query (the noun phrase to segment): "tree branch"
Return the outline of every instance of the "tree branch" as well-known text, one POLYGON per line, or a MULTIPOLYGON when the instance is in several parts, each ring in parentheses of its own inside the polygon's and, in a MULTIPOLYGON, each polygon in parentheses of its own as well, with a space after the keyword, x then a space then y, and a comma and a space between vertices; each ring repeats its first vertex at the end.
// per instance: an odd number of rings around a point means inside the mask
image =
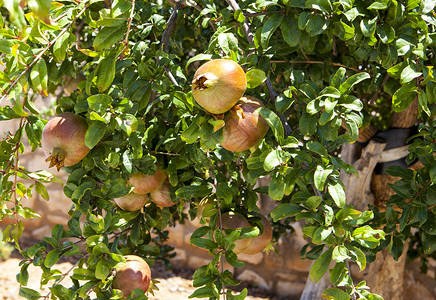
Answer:
MULTIPOLYGON (((275 101, 276 97, 277 99, 278 94, 275 90, 269 76, 266 77, 265 83, 267 87, 269 94, 269 98, 267 102, 272 101, 270 100, 275 101)), ((249 24, 247 19, 245 19, 243 24, 243 28, 247 38, 249 44, 255 47, 254 39, 254 35, 250 28, 249 24)), ((292 132, 292 130, 289 125, 284 115, 279 113, 280 114, 278 114, 281 120, 285 130, 286 137, 290 135, 292 132)), ((235 0, 226 0, 227 3, 231 6, 234 11, 240 10, 240 8, 238 4, 235 0)))
MULTIPOLYGON (((88 7, 89 3, 85 5, 85 6, 72 21, 43 49, 35 58, 30 65, 28 65, 24 71, 16 78, 5 92, 5 93, 0 100, 0 103, 6 98, 13 88, 24 75, 34 66, 51 47, 61 36, 65 33, 86 10, 88 7)), ((90 1, 85 1, 88 2, 90 1)))

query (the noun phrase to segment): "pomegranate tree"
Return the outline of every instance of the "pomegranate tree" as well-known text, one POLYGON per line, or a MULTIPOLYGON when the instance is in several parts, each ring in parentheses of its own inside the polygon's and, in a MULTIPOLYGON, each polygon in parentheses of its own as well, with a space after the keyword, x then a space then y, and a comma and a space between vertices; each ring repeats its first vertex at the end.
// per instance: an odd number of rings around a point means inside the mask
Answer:
POLYGON ((192 83, 192 93, 196 102, 208 112, 214 114, 219 114, 227 112, 231 108, 233 107, 244 94, 247 86, 247 80, 244 71, 239 64, 231 60, 225 59, 214 59, 200 66, 195 73, 192 83))
POLYGON ((238 102, 226 115, 224 120, 225 124, 223 128, 223 141, 220 146, 232 152, 238 152, 246 150, 258 144, 265 136, 269 128, 269 126, 265 119, 260 115, 257 109, 264 106, 261 101, 254 97, 248 96, 246 97, 242 97, 238 102))
POLYGON ((86 120, 79 116, 69 112, 65 112, 55 117, 48 122, 43 129, 41 142, 43 151, 47 157, 46 161, 50 162, 49 168, 50 167, 56 166, 58 171, 65 166, 72 166, 79 162, 89 153, 90 149, 85 144, 85 135, 88 128, 86 120))
POLYGON ((125 299, 129 296, 132 291, 139 288, 145 292, 148 290, 150 284, 151 278, 151 271, 149 266, 145 260, 138 256, 134 255, 126 255, 124 257, 126 261, 125 265, 116 269, 115 271, 116 273, 113 282, 113 288, 118 289, 122 291, 125 299))

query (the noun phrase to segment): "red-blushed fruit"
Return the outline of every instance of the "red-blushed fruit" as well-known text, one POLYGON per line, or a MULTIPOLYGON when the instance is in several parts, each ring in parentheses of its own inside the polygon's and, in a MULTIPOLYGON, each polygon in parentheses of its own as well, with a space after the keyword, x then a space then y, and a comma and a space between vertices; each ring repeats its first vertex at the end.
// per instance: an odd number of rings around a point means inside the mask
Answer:
MULTIPOLYGON (((221 217, 222 225, 223 229, 236 229, 246 227, 251 227, 250 223, 247 220, 244 216, 238 213, 232 212, 226 212, 221 215, 221 217)), ((234 242, 235 246, 233 250, 234 254, 239 254, 249 246, 252 240, 252 238, 247 238, 249 239, 239 239, 234 242)))
POLYGON ((157 206, 164 207, 170 207, 176 204, 176 203, 171 201, 170 183, 168 182, 164 182, 160 187, 154 190, 150 193, 150 200, 156 204, 157 206))
POLYGON ((41 145, 44 152, 47 157, 46 161, 50 162, 49 167, 57 166, 56 167, 58 171, 65 166, 72 166, 79 162, 89 153, 90 149, 85 144, 85 136, 88 126, 85 119, 68 111, 59 115, 50 120, 45 126, 42 133, 41 145))
POLYGON ((220 146, 230 151, 235 152, 244 151, 258 144, 265 136, 269 128, 269 126, 265 119, 256 110, 260 107, 264 106, 257 98, 248 96, 249 97, 242 97, 238 102, 226 115, 224 120, 225 124, 223 128, 223 141, 220 146))
POLYGON ((136 211, 141 209, 149 200, 148 196, 145 194, 136 194, 132 192, 120 198, 115 198, 114 200, 117 205, 124 210, 131 211, 136 211))
POLYGON ((215 114, 220 114, 226 112, 235 105, 240 98, 244 95, 247 85, 247 81, 245 73, 239 64, 231 60, 225 59, 215 59, 207 62, 198 68, 194 75, 194 78, 192 82, 192 93, 195 100, 200 106, 210 113, 215 114))
POLYGON ((253 238, 250 244, 247 248, 242 251, 242 253, 252 255, 263 251, 270 243, 272 239, 272 228, 270 223, 268 219, 264 216, 263 215, 259 215, 261 219, 261 222, 263 226, 263 233, 253 238))
POLYGON ((122 291, 125 299, 127 298, 132 291, 138 288, 146 292, 150 284, 151 278, 151 271, 149 266, 145 260, 138 256, 134 255, 127 255, 123 257, 126 259, 126 264, 121 267, 115 269, 116 273, 113 281, 112 288, 118 289, 122 291))
POLYGON ((147 194, 151 192, 161 186, 163 182, 167 179, 168 175, 166 170, 162 169, 158 169, 154 174, 150 175, 146 175, 141 173, 137 173, 130 176, 128 182, 134 187, 133 192, 137 194, 147 194))

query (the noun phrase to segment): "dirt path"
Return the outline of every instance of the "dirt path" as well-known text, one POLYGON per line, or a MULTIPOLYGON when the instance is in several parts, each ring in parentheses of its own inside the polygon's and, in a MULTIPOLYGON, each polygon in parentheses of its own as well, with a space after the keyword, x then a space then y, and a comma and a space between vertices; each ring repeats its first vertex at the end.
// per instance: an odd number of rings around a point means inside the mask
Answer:
MULTIPOLYGON (((192 271, 181 269, 177 269, 176 272, 170 270, 166 270, 161 267, 157 267, 152 270, 153 278, 158 280, 160 282, 158 285, 160 291, 156 291, 154 296, 149 296, 149 300, 186 300, 188 297, 195 289, 192 285, 192 280, 190 278, 192 271)), ((20 269, 19 265, 20 259, 16 258, 11 258, 0 263, 0 300, 21 300, 25 298, 18 295, 19 293, 19 285, 16 280, 16 275, 19 273, 20 269)), ((31 265, 28 270, 29 272, 29 278, 28 287, 39 290, 39 281, 42 273, 40 268, 37 268, 31 265)), ((56 265, 56 268, 63 272, 67 272, 72 266, 72 264, 68 262, 67 262, 56 265)), ((267 298, 252 296, 248 296, 246 300, 266 300, 267 298)), ((63 282, 63 286, 68 286, 72 283, 66 278, 63 282)), ((46 295, 49 291, 47 287, 46 289, 42 291, 42 295, 46 295)))

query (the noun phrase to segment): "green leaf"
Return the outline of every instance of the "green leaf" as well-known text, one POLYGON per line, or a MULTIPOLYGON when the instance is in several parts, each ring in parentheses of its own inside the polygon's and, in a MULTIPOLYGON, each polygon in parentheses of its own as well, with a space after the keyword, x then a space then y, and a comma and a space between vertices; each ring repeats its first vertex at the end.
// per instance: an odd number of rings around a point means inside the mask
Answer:
POLYGON ((274 200, 280 200, 283 198, 286 186, 282 176, 281 175, 277 175, 272 178, 270 183, 268 187, 268 195, 274 200))
POLYGON ((275 31, 280 25, 284 17, 284 15, 280 14, 272 14, 265 22, 261 30, 261 45, 263 49, 267 49, 268 47, 269 41, 271 37, 275 31))
POLYGON ((294 18, 286 18, 281 22, 280 27, 282 34, 282 36, 285 41, 290 47, 294 47, 298 46, 300 38, 302 34, 302 33, 298 27, 298 23, 296 22, 294 18))
POLYGON ((100 113, 104 113, 110 106, 112 99, 109 95, 105 94, 96 94, 98 95, 93 95, 88 97, 87 100, 89 106, 92 110, 100 113))
POLYGON ((326 21, 327 19, 320 15, 314 15, 309 18, 309 19, 306 25, 305 29, 308 34, 309 32, 309 36, 316 36, 321 34, 327 29, 328 25, 328 21, 326 21))
POLYGON ((318 257, 313 264, 310 270, 309 275, 310 280, 316 283, 319 282, 324 275, 327 271, 331 260, 332 258, 332 249, 329 249, 318 257))
POLYGON ((257 109, 257 110, 262 117, 266 120, 273 132, 276 138, 277 142, 281 145, 283 144, 284 140, 284 130, 283 125, 279 117, 272 111, 264 107, 261 107, 257 109))
POLYGON ((355 261, 359 267, 361 272, 363 270, 366 268, 366 256, 363 252, 363 251, 356 247, 348 244, 347 246, 349 249, 349 255, 353 257, 354 258, 353 261, 355 261))
POLYGON ((69 44, 69 40, 70 34, 69 32, 65 32, 64 34, 59 37, 59 38, 55 43, 53 47, 53 55, 58 61, 62 61, 65 59, 67 52, 67 51, 69 44))
POLYGON ((208 60, 212 59, 212 55, 210 54, 205 54, 201 53, 189 59, 186 64, 185 70, 187 70, 189 65, 193 62, 198 61, 204 60, 208 60))
POLYGON ((104 58, 99 64, 96 70, 96 85, 100 92, 104 92, 105 91, 109 88, 113 81, 115 77, 115 68, 116 58, 115 53, 112 54, 104 58))
POLYGON ((317 116, 315 115, 311 115, 307 113, 303 113, 299 121, 299 128, 301 133, 305 136, 311 136, 316 133, 317 125, 317 116))
POLYGON ((314 173, 314 183, 317 190, 321 192, 324 190, 324 186, 328 176, 333 172, 333 168, 332 166, 325 169, 322 166, 318 165, 314 173))
POLYGON ((48 96, 47 86, 48 82, 47 66, 45 60, 41 57, 35 64, 32 68, 31 72, 30 73, 30 78, 32 85, 33 89, 41 95, 44 96, 48 96))
POLYGON ((267 77, 264 71, 259 69, 251 69, 253 70, 249 70, 246 74, 247 82, 247 88, 253 89, 261 84, 265 81, 267 77))
POLYGON ((274 150, 268 154, 264 161, 264 165, 263 166, 265 171, 270 171, 276 167, 280 165, 285 163, 290 157, 289 153, 285 151, 281 150, 274 150))
POLYGON ((348 249, 343 245, 337 245, 333 250, 332 255, 332 259, 336 261, 337 262, 343 262, 351 257, 348 254, 348 249))
POLYGON ((228 55, 232 52, 237 52, 238 50, 238 41, 235 37, 233 33, 225 32, 223 32, 218 35, 218 43, 222 50, 228 55))
MULTIPOLYGON (((283 113, 292 106, 292 105, 295 101, 294 99, 287 97, 283 95, 278 95, 275 101, 275 106, 278 112, 283 113)), ((292 94, 291 95, 292 97, 292 94)))
POLYGON ((322 294, 323 299, 332 300, 349 300, 350 298, 349 294, 348 294, 344 291, 338 288, 328 288, 324 290, 322 294))
POLYGON ((27 299, 32 300, 37 300, 41 298, 41 294, 38 292, 32 289, 24 287, 21 286, 19 291, 19 295, 27 299))
POLYGON ((341 184, 337 182, 335 183, 329 183, 328 186, 328 191, 330 195, 333 199, 335 203, 339 208, 343 208, 344 207, 346 203, 345 192, 341 184))
POLYGON ((35 190, 41 197, 47 201, 49 200, 49 195, 45 186, 45 185, 40 182, 36 182, 35 185, 35 190))
POLYGON ((55 249, 56 250, 52 250, 48 253, 44 262, 44 266, 48 268, 50 268, 59 261, 61 253, 59 251, 55 249))
POLYGON ((392 97, 392 107, 395 112, 400 112, 406 109, 412 102, 415 99, 416 93, 418 89, 414 83, 411 82, 404 85, 397 90, 392 97))
POLYGON ((111 268, 107 262, 104 258, 103 258, 99 260, 96 266, 95 275, 96 278, 101 280, 105 280, 109 274, 111 270, 111 268))
POLYGON ((97 51, 102 51, 109 50, 114 44, 119 42, 124 39, 125 34, 126 30, 126 26, 121 26, 119 27, 105 27, 100 30, 94 40, 93 45, 94 49, 97 51))
POLYGON ((339 28, 339 31, 337 31, 337 34, 340 39, 345 41, 354 38, 355 34, 355 30, 354 27, 350 26, 345 23, 341 21, 339 21, 334 24, 339 28))
POLYGON ((400 83, 403 84, 409 83, 411 81, 416 78, 421 76, 423 74, 420 72, 416 72, 412 67, 411 65, 407 65, 402 71, 400 77, 400 83))
POLYGON ((51 0, 29 0, 28 3, 29 8, 31 9, 34 14, 44 22, 47 24, 50 24, 49 12, 51 7, 51 0))
POLYGON ((248 292, 247 288, 244 288, 239 294, 235 295, 232 293, 231 289, 229 289, 227 290, 226 299, 231 300, 242 300, 247 298, 248 292))
POLYGON ((270 213, 271 217, 272 218, 274 222, 276 222, 284 218, 291 217, 295 216, 296 215, 304 209, 298 205, 289 203, 281 203, 270 213))
POLYGON ((384 22, 383 24, 379 25, 377 25, 377 34, 382 42, 386 44, 388 44, 394 41, 395 37, 395 31, 392 27, 388 22, 384 22))
POLYGON ((210 194, 212 190, 212 186, 208 185, 199 185, 197 186, 192 185, 188 186, 185 186, 180 188, 176 191, 176 195, 181 198, 189 199, 193 197, 202 197, 206 196, 210 194))
POLYGON ((219 297, 219 292, 215 285, 211 283, 210 283, 205 286, 194 291, 188 298, 208 298, 213 297, 211 298, 218 299, 219 297))
POLYGON ((360 27, 362 32, 365 37, 372 37, 374 34, 376 30, 376 24, 378 17, 376 17, 372 19, 362 19, 362 21, 360 23, 360 27))
POLYGON ((85 145, 90 149, 94 148, 99 142, 104 135, 107 127, 105 123, 98 121, 91 121, 91 123, 85 135, 85 145))
POLYGON ((350 92, 353 86, 361 82, 362 81, 370 78, 370 76, 369 74, 365 72, 360 72, 362 73, 358 73, 351 76, 347 79, 339 86, 339 90, 341 94, 346 94, 350 92))

